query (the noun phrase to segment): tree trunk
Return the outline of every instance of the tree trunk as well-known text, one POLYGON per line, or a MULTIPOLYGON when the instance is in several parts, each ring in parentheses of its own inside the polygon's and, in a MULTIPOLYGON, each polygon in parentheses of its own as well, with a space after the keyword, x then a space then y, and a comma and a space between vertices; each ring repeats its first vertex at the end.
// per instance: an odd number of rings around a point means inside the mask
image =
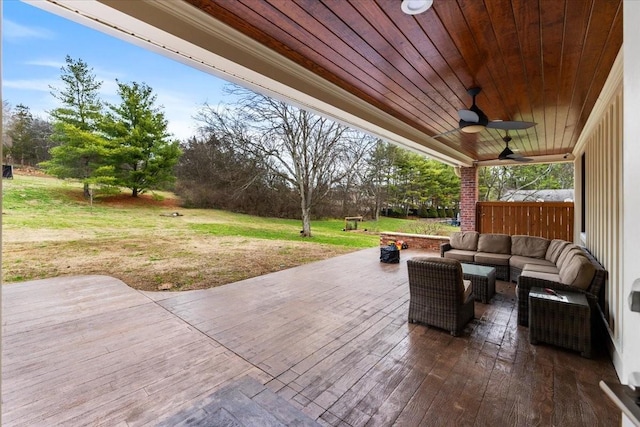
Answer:
POLYGON ((378 222, 380 217, 380 212, 382 208, 382 202, 380 192, 379 190, 376 190, 375 197, 374 218, 376 222, 378 222))
POLYGON ((137 188, 133 188, 132 191, 132 197, 138 197, 138 190, 137 188))
POLYGON ((85 199, 89 199, 91 195, 90 192, 89 185, 90 184, 85 182, 83 188, 83 194, 85 199))
POLYGON ((311 237, 311 233, 310 212, 310 208, 306 207, 303 203, 302 210, 302 226, 303 226, 301 235, 303 236, 301 237, 311 237))

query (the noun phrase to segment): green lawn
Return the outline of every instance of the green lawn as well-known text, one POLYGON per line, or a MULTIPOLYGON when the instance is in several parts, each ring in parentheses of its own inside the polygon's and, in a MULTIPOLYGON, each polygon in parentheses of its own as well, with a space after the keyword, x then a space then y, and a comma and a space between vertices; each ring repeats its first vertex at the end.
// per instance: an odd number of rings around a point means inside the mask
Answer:
MULTIPOLYGON (((41 229, 65 231, 90 230, 97 235, 106 237, 120 233, 136 233, 160 229, 164 232, 171 230, 176 233, 196 233, 218 236, 230 236, 260 239, 302 241, 299 232, 301 228, 300 220, 266 218, 209 209, 187 209, 164 203, 176 197, 170 193, 156 193, 136 201, 123 192, 122 196, 96 197, 92 204, 82 198, 80 183, 64 181, 52 178, 16 175, 15 179, 3 181, 3 224, 6 231, 21 229, 37 230, 41 229), (175 211, 185 216, 181 221, 162 216, 175 211)), ((375 246, 379 243, 378 231, 415 232, 434 231, 425 222, 390 218, 382 218, 378 221, 365 221, 358 224, 358 231, 344 232, 344 219, 325 219, 312 221, 312 237, 307 242, 359 248, 375 246)), ((440 226, 440 232, 448 233, 450 227, 440 226)))
POLYGON ((14 282, 63 275, 86 274, 105 274, 117 277, 137 289, 154 290, 159 284, 172 283, 178 289, 199 289, 223 284, 338 255, 362 248, 379 246, 379 231, 448 234, 453 228, 423 221, 383 218, 378 222, 366 221, 359 223, 357 231, 342 231, 345 225, 342 219, 312 220, 312 238, 300 237, 301 221, 258 217, 217 210, 181 208, 173 193, 157 193, 134 199, 128 193, 94 198, 93 204, 83 198, 81 184, 47 177, 16 174, 13 180, 3 180, 3 281, 14 282), (177 211, 180 216, 170 216, 177 211))

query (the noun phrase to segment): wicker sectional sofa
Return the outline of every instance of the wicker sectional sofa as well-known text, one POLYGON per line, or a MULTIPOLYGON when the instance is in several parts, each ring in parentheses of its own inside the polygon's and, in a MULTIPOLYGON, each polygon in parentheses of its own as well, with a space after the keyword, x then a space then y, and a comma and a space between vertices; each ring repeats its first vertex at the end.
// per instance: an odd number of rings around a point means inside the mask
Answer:
POLYGON ((602 296, 607 274, 606 270, 599 263, 585 248, 563 240, 552 240, 531 236, 496 234, 480 234, 476 232, 453 233, 449 243, 441 244, 441 257, 457 259, 461 262, 495 267, 497 279, 518 282, 516 290, 518 301, 518 324, 527 326, 528 322, 528 298, 530 289, 534 286, 582 293, 586 295, 594 314, 598 312, 597 306, 602 306, 602 296))

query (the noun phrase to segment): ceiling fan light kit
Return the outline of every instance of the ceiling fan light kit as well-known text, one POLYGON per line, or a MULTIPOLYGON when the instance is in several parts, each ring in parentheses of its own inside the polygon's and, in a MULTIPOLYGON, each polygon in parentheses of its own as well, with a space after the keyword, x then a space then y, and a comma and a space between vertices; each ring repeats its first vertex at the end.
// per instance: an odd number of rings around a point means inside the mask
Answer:
POLYGON ((461 123, 460 126, 462 132, 471 134, 480 132, 486 128, 486 126, 478 124, 467 124, 465 125, 461 123))
POLYGON ((410 15, 414 15, 422 13, 428 10, 433 4, 433 0, 402 0, 401 6, 401 10, 406 14, 410 15))
POLYGON ((467 109, 458 110, 459 119, 459 126, 460 130, 466 133, 477 133, 487 128, 506 130, 522 130, 536 125, 532 122, 516 121, 504 121, 500 120, 490 121, 487 116, 476 104, 476 97, 481 91, 481 87, 474 87, 467 90, 467 92, 472 98, 472 105, 467 109))
POLYGON ((513 152, 509 147, 509 142, 513 139, 508 135, 508 130, 503 138, 502 138, 505 143, 505 147, 503 151, 499 154, 498 159, 501 160, 512 160, 518 162, 529 162, 533 160, 533 159, 522 156, 513 152))

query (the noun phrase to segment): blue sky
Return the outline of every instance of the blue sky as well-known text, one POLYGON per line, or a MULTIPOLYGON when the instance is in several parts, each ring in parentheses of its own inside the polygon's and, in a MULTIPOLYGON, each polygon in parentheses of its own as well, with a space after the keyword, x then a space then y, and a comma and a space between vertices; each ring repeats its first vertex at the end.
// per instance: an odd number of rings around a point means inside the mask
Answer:
POLYGON ((205 102, 214 105, 230 100, 223 93, 224 80, 191 68, 162 56, 16 0, 5 0, 1 2, 3 7, 2 30, 2 97, 13 107, 21 103, 29 107, 33 115, 48 118, 47 111, 60 106, 51 94, 49 86, 61 87, 60 69, 64 64, 66 55, 83 60, 92 68, 98 80, 103 81, 100 95, 102 100, 112 103, 118 103, 116 80, 129 83, 134 81, 148 84, 157 96, 157 104, 162 106, 169 124, 169 130, 177 139, 185 139, 194 134, 197 123, 192 118, 205 102))

